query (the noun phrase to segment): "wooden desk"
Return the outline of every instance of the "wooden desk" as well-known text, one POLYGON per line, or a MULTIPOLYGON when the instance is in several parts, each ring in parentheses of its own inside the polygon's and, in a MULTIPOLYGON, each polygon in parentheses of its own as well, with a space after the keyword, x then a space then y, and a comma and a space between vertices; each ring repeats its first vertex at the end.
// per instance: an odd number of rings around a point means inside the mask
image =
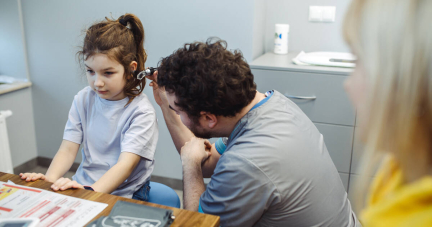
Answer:
MULTIPOLYGON (((218 216, 209 215, 171 207, 140 201, 112 195, 104 193, 95 192, 87 190, 81 189, 70 189, 70 190, 55 192, 65 195, 74 197, 108 204, 108 207, 106 208, 99 214, 92 220, 94 220, 102 216, 108 216, 115 203, 119 200, 140 204, 144 204, 144 205, 169 209, 174 211, 175 219, 171 226, 173 227, 178 226, 206 226, 215 227, 220 226, 220 221, 218 216)), ((40 180, 32 182, 27 182, 23 180, 17 175, 0 172, 0 181, 6 182, 9 180, 13 182, 18 185, 28 186, 42 189, 52 191, 50 187, 51 183, 46 182, 40 180)))

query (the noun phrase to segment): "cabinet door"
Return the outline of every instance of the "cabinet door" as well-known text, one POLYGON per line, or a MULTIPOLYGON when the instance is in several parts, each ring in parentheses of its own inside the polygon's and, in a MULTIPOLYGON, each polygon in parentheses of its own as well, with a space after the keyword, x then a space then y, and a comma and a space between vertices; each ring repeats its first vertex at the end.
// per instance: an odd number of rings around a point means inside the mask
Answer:
POLYGON ((345 173, 339 173, 341 179, 343 184, 346 191, 348 192, 349 178, 349 174, 345 173))
POLYGON ((361 170, 362 160, 363 162, 363 156, 365 155, 364 150, 365 147, 360 137, 361 137, 360 132, 361 134, 361 128, 357 126, 355 129, 354 141, 352 158, 351 165, 351 173, 358 174, 356 175, 361 175, 366 174, 367 171, 370 176, 370 177, 374 177, 379 169, 380 165, 380 164, 379 160, 378 162, 374 164, 369 161, 365 162, 371 165, 370 170, 368 169, 361 170), (361 172, 364 171, 366 172, 361 172))
POLYGON ((313 122, 326 123, 342 125, 354 126, 355 120, 355 113, 353 108, 343 87, 343 83, 347 76, 337 76, 325 74, 319 74, 282 71, 252 69, 257 87, 260 92, 265 92, 269 90, 276 90, 285 95, 289 96, 292 101, 294 101, 313 122))
POLYGON ((361 160, 363 155, 363 151, 364 147, 360 139, 360 135, 359 134, 360 132, 359 127, 355 127, 355 131, 353 151, 352 159, 351 164, 351 173, 360 174, 361 174, 360 169, 361 160))
POLYGON ((350 173, 350 165, 351 161, 353 137, 354 129, 353 127, 315 123, 315 125, 323 136, 325 144, 332 159, 338 171, 344 173, 350 173))

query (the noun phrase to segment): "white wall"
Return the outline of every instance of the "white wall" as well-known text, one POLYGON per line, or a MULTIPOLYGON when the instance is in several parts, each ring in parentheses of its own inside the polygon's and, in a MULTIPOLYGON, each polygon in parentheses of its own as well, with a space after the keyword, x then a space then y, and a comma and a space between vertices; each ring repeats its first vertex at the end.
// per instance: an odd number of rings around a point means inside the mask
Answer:
MULTIPOLYGON (((35 129, 33 113, 33 108, 31 92, 31 88, 25 88, 20 90, 3 94, 0 95, 0 110, 11 110, 14 114, 6 119, 7 128, 12 159, 13 166, 16 167, 38 156, 35 134, 35 129)), ((19 17, 18 4, 17 0, 0 0, 0 75, 6 75, 21 79, 27 79, 23 40, 19 17)))
POLYGON ((254 59, 262 55, 266 52, 265 49, 266 25, 267 17, 266 19, 267 2, 264 0, 255 0, 254 3, 254 12, 253 31, 253 35, 252 58, 254 59))
POLYGON ((289 51, 299 51, 303 50, 307 52, 318 51, 336 51, 345 52, 350 51, 344 42, 342 35, 342 23, 347 9, 350 2, 349 0, 304 0, 300 1, 296 0, 266 0, 266 9, 265 48, 266 52, 273 51, 274 45, 274 24, 279 23, 285 23, 290 25, 289 42, 289 51), (309 22, 309 6, 336 6, 336 19, 334 23, 323 23, 309 22))
POLYGON ((0 0, 0 75, 6 75, 11 76, 22 79, 27 79, 26 68, 24 57, 23 38, 21 32, 21 27, 19 19, 18 8, 18 4, 16 0, 0 0))
MULTIPOLYGON (((33 100, 39 156, 53 158, 60 144, 69 109, 75 94, 86 85, 75 58, 75 54, 82 41, 81 30, 89 26, 96 20, 100 20, 111 13, 116 18, 127 12, 136 14, 141 20, 144 26, 146 35, 145 48, 149 56, 146 66, 155 66, 160 59, 170 54, 185 43, 195 41, 204 41, 211 36, 217 36, 223 39, 227 40, 229 49, 241 49, 247 60, 252 61, 252 39, 254 2, 246 0, 232 1, 228 0, 208 1, 189 0, 177 1, 144 1, 140 0, 120 1, 111 0, 105 1, 99 0, 87 1, 83 0, 65 1, 47 0, 41 1, 23 0, 22 5, 31 77, 34 84, 33 89, 33 100)), ((180 159, 175 149, 163 119, 160 109, 157 106, 160 132, 160 137, 156 154, 155 175, 181 179, 182 175, 180 159)), ((153 97, 150 87, 146 87, 145 92, 153 101, 153 97)))

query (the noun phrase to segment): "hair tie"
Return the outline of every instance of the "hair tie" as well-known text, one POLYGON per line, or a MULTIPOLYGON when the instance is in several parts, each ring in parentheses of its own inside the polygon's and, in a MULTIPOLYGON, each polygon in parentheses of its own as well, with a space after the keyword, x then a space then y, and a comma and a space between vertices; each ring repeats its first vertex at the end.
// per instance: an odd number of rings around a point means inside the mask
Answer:
POLYGON ((127 22, 122 18, 120 20, 119 18, 119 23, 123 25, 123 26, 127 26, 127 22))

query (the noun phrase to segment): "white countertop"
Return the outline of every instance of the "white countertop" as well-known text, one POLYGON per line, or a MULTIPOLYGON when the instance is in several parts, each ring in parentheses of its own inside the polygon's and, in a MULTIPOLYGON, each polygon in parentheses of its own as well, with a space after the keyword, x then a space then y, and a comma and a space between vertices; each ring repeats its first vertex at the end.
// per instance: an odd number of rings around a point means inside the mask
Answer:
POLYGON ((29 87, 33 84, 30 82, 14 82, 16 83, 12 83, 0 84, 0 95, 3 94, 14 91, 25 88, 29 87))
POLYGON ((292 52, 285 55, 281 55, 272 53, 273 52, 269 52, 254 60, 250 65, 251 69, 277 70, 282 71, 307 72, 311 73, 330 74, 335 75, 348 76, 353 70, 353 68, 330 67, 318 66, 309 66, 295 65, 291 60, 296 57, 300 52, 292 52))

